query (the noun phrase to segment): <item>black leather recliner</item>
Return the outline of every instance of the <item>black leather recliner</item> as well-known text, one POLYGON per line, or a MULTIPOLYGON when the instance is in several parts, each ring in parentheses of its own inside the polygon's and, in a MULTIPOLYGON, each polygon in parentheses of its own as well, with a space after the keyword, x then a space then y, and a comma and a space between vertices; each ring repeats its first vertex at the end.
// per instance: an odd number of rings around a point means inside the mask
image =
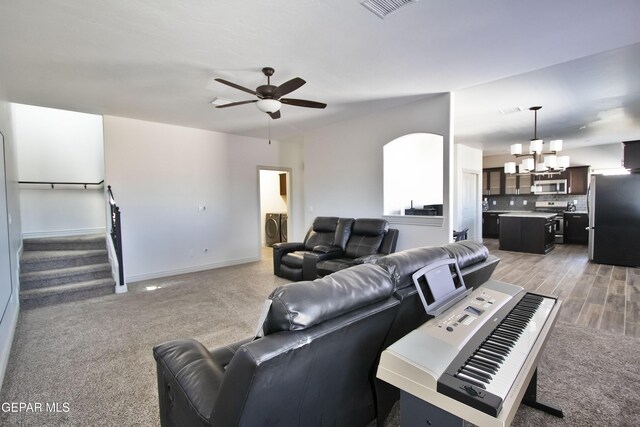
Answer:
POLYGON ((316 217, 305 237, 303 242, 296 242, 278 243, 273 245, 273 252, 274 274, 281 277, 294 281, 299 281, 303 280, 303 264, 304 254, 313 251, 315 247, 333 247, 334 245, 339 219, 338 217, 316 217))
POLYGON ((376 418, 374 377, 383 344, 401 303, 393 296, 394 284, 388 271, 376 265, 366 264, 351 268, 312 282, 300 282, 278 287, 271 295, 271 307, 263 324, 264 336, 254 340, 246 340, 211 352, 195 340, 177 340, 156 346, 153 351, 157 366, 161 426, 365 426, 376 418))
POLYGON ((307 279, 321 277, 352 266, 367 263, 374 263, 382 256, 395 252, 399 231, 395 229, 389 229, 387 220, 372 218, 359 218, 354 220, 350 233, 342 251, 338 251, 326 253, 317 250, 304 255, 304 274, 307 279))

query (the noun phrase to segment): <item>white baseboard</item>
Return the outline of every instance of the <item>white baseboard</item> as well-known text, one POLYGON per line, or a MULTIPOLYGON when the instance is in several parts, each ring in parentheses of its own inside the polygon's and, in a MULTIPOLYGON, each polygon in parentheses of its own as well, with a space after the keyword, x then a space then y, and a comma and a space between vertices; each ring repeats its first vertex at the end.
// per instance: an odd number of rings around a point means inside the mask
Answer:
POLYGON ((196 266, 151 273, 147 274, 132 276, 125 278, 125 282, 129 284, 135 282, 172 276, 202 271, 224 267, 260 261, 261 257, 259 255, 254 257, 244 258, 196 266))
POLYGON ((71 230, 59 230, 51 231, 29 232, 24 232, 22 235, 23 239, 28 238, 53 237, 61 237, 81 235, 92 234, 106 234, 106 227, 100 228, 81 229, 71 230))

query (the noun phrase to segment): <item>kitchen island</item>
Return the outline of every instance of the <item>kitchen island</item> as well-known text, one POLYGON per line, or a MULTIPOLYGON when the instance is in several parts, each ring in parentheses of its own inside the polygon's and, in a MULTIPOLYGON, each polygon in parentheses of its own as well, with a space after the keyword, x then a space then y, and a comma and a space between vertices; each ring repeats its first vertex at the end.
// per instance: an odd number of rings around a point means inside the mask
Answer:
POLYGON ((541 212, 512 212, 499 215, 500 221, 499 246, 501 250, 545 254, 554 249, 555 243, 555 237, 554 222, 556 215, 555 213, 541 212))

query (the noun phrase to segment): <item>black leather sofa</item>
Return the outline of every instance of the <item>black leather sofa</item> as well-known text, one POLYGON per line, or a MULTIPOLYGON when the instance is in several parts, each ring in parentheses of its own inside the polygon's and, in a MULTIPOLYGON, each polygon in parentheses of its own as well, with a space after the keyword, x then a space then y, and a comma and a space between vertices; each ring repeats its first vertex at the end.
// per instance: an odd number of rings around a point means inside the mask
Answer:
POLYGON ((276 288, 270 296, 272 305, 263 324, 264 336, 257 339, 252 338, 210 351, 195 340, 176 340, 156 346, 153 351, 157 364, 158 389, 161 426, 325 426, 367 426, 374 418, 382 426, 400 391, 375 377, 378 360, 383 349, 428 320, 411 277, 414 272, 437 260, 455 258, 467 287, 477 287, 489 279, 499 261, 480 243, 464 241, 441 246, 410 249, 378 258, 376 264, 356 265, 316 280, 288 284, 276 288))
POLYGON ((273 249, 274 274, 294 281, 315 279, 348 267, 360 264, 375 262, 379 256, 394 253, 398 237, 398 230, 389 228, 387 220, 375 218, 359 218, 317 217, 307 233, 303 242, 299 243, 284 243, 274 244, 273 249))
POLYGON ((157 364, 158 386, 161 426, 365 426, 376 418, 375 390, 373 377, 385 339, 401 303, 393 296, 394 286, 390 274, 384 269, 372 264, 363 264, 311 282, 298 282, 276 288, 270 296, 272 304, 263 326, 264 336, 254 340, 247 340, 211 351, 195 340, 176 340, 156 346, 153 351, 157 364))

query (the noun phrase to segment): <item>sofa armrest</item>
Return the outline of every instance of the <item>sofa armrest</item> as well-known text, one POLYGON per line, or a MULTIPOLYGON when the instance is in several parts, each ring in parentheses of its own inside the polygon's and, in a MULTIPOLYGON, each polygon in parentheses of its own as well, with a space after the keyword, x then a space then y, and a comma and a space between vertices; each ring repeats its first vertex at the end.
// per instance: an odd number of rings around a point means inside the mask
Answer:
POLYGON ((181 419, 172 421, 185 422, 184 417, 190 417, 189 413, 195 413, 203 423, 210 423, 212 412, 224 374, 224 368, 215 361, 209 351, 200 343, 192 339, 184 339, 166 342, 153 348, 153 355, 156 361, 158 370, 158 391, 161 398, 161 416, 171 416, 163 412, 163 406, 168 405, 175 416, 181 419))
POLYGON ((381 244, 380 251, 381 254, 390 254, 395 252, 398 238, 399 234, 399 229, 387 229, 387 231, 381 244))
POLYGON ((221 347, 215 349, 211 351, 211 355, 214 361, 225 370, 227 366, 230 362, 233 357, 241 346, 249 342, 253 341, 254 337, 249 337, 249 338, 221 347))
POLYGON ((273 256, 274 274, 281 277, 281 258, 288 253, 304 249, 304 244, 301 242, 285 242, 283 243, 277 243, 273 245, 273 256))

